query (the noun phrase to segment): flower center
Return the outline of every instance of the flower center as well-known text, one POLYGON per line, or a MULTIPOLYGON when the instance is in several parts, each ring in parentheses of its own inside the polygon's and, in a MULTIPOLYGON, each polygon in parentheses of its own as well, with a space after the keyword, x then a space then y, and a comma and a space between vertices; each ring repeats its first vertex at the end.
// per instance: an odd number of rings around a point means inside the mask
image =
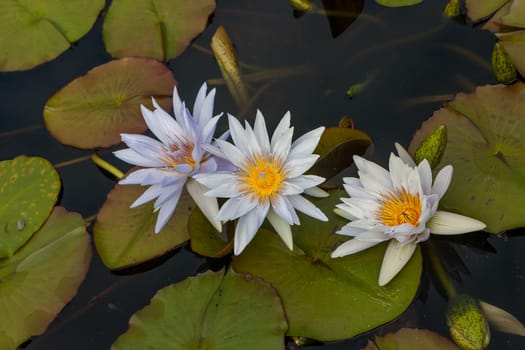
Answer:
POLYGON ((265 159, 261 157, 255 159, 255 161, 247 166, 244 172, 241 176, 241 180, 243 184, 243 190, 250 193, 261 201, 273 197, 279 191, 285 176, 279 164, 272 159, 265 159))
POLYGON ((414 195, 409 193, 404 190, 400 190, 397 194, 390 194, 384 197, 381 208, 379 210, 379 217, 382 223, 387 226, 395 226, 407 223, 416 226, 418 225, 421 214, 421 204, 419 195, 414 195))
POLYGON ((182 143, 180 144, 174 144, 170 145, 169 150, 167 147, 164 151, 165 156, 162 160, 170 167, 174 168, 182 164, 186 164, 192 168, 190 169, 195 169, 196 162, 192 155, 194 145, 189 143, 182 143))

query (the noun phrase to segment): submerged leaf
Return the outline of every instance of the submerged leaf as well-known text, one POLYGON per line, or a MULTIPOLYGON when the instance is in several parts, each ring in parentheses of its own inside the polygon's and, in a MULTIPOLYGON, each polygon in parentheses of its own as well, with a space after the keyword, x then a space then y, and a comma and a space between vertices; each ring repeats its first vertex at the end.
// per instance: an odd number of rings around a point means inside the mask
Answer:
POLYGON ((412 350, 416 349, 433 350, 459 350, 451 341, 432 331, 423 329, 415 329, 403 328, 394 333, 390 333, 380 337, 376 336, 374 340, 375 344, 371 341, 369 341, 368 345, 361 350, 412 350))
POLYGON ((161 61, 165 61, 174 58, 183 52, 193 39, 205 29, 210 15, 215 11, 215 0, 149 0, 139 1, 113 0, 106 15, 103 27, 103 37, 106 49, 113 57, 140 56, 154 58, 161 61))
POLYGON ((153 298, 150 304, 132 316, 128 331, 119 337, 113 345, 111 350, 134 350, 193 349, 226 350, 246 349, 255 350, 284 349, 284 334, 286 330, 286 318, 279 297, 271 286, 259 279, 249 275, 238 274, 230 270, 224 276, 224 271, 214 272, 207 272, 162 289, 153 298))
POLYGON ((86 34, 95 22, 99 13, 104 8, 105 0, 85 0, 69 1, 57 0, 35 1, 3 0, 0 3, 0 54, 0 71, 12 71, 30 69, 42 63, 52 60, 70 47, 72 42, 76 41, 86 34))
POLYGON ((43 158, 20 156, 12 160, 0 161, 0 190, 2 201, 0 207, 0 258, 11 257, 47 219, 56 202, 60 189, 60 180, 58 174, 50 163, 43 158))
POLYGON ((382 244, 353 255, 334 259, 329 256, 333 250, 349 238, 335 233, 347 221, 334 214, 333 209, 340 199, 347 196, 345 191, 333 191, 331 196, 314 202, 328 217, 329 222, 322 222, 304 215, 300 215, 301 226, 293 226, 294 251, 289 250, 276 233, 265 229, 259 230, 254 238, 241 255, 233 257, 232 263, 235 270, 256 275, 269 282, 277 290, 283 301, 289 324, 288 336, 298 335, 323 341, 346 339, 386 323, 400 315, 410 304, 418 288, 421 271, 421 254, 418 248, 404 269, 386 287, 380 287, 377 282, 386 244, 382 244))
POLYGON ((119 60, 115 60, 92 69, 87 74, 72 81, 48 100, 44 108, 44 121, 50 133, 59 141, 64 144, 86 149, 111 146, 121 142, 120 133, 142 133, 147 129, 140 110, 141 103, 152 109, 151 96, 166 110, 171 110, 171 96, 175 82, 171 71, 163 64, 155 60, 144 58, 125 58, 119 60))
POLYGON ((249 100, 248 90, 242 78, 234 47, 224 27, 219 25, 211 41, 211 47, 216 60, 228 88, 239 109, 243 110, 248 106, 249 100))
POLYGON ((187 223, 188 217, 194 207, 194 203, 188 194, 184 191, 171 218, 163 229, 156 235, 154 231, 157 215, 153 210, 153 201, 135 208, 130 208, 131 204, 144 192, 146 188, 138 185, 118 185, 109 193, 106 201, 97 216, 97 220, 93 229, 94 242, 101 259, 106 266, 111 269, 118 269, 138 264, 159 256, 175 248, 188 240, 187 223))
POLYGON ((458 94, 454 100, 445 107, 435 112, 433 116, 425 122, 415 135, 408 150, 412 153, 425 138, 437 127, 443 124, 447 126, 448 142, 443 158, 436 171, 448 164, 454 165, 454 175, 448 190, 440 203, 443 209, 463 214, 483 221, 487 226, 485 230, 494 234, 510 229, 525 226, 523 211, 525 203, 525 129, 522 124, 525 119, 525 105, 520 102, 525 100, 525 84, 517 83, 510 86, 500 85, 478 87, 473 94, 458 94))
POLYGON ((70 301, 75 294, 87 271, 91 256, 89 237, 85 229, 85 223, 79 214, 69 213, 61 207, 56 207, 47 221, 38 232, 34 234, 30 241, 11 258, 0 260, 0 316, 0 348, 4 350, 16 349, 18 345, 22 343, 32 336, 43 333, 49 324, 66 304, 70 301))
POLYGON ((447 311, 447 323, 452 337, 456 343, 464 350, 483 350, 489 345, 490 339, 490 331, 487 320, 477 300, 466 294, 451 297, 447 311))

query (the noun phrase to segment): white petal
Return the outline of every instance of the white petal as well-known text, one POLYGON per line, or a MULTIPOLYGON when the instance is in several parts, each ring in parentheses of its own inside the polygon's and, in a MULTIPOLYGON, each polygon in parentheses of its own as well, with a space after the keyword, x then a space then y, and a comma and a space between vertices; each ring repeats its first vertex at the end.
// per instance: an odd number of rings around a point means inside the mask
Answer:
POLYGON ((173 111, 177 120, 181 118, 180 114, 182 110, 182 103, 178 93, 177 86, 174 86, 172 99, 173 105, 173 111))
MULTIPOLYGON (((276 140, 271 146, 271 152, 277 160, 283 162, 287 160, 291 146, 291 142, 293 137, 293 127, 282 134, 281 137, 276 140)), ((293 175, 289 177, 294 177, 293 175)))
POLYGON ((214 188, 226 183, 232 184, 232 185, 236 184, 237 180, 237 176, 229 172, 218 172, 214 173, 201 173, 193 176, 194 179, 203 185, 209 188, 214 188))
POLYGON ((214 117, 209 120, 200 130, 201 130, 200 139, 202 143, 210 143, 215 133, 216 128, 217 124, 221 117, 222 113, 221 114, 214 117))
POLYGON ((145 158, 152 158, 157 160, 161 159, 164 155, 164 146, 158 141, 154 139, 144 135, 136 134, 121 134, 122 141, 126 143, 128 147, 132 149, 137 153, 145 158))
POLYGON ((275 129, 271 139, 271 149, 273 150, 277 141, 282 137, 284 133, 288 131, 290 127, 290 113, 288 110, 284 115, 275 129))
POLYGON ((204 103, 201 107, 200 113, 197 114, 194 109, 193 113, 195 117, 199 119, 199 124, 203 126, 212 118, 213 114, 214 102, 216 90, 212 89, 206 97, 204 103))
POLYGON ((310 187, 312 188, 308 188, 304 189, 304 193, 310 196, 320 198, 324 198, 329 197, 330 194, 322 189, 318 187, 310 187))
POLYGON ((287 196, 287 198, 296 209, 302 212, 307 215, 322 221, 328 221, 328 219, 324 213, 313 204, 302 196, 300 195, 293 195, 291 196, 287 196))
POLYGON ((287 179, 287 182, 299 186, 304 189, 306 189, 314 187, 324 182, 325 178, 319 176, 311 175, 303 175, 296 177, 287 179))
POLYGON ((247 121, 245 123, 245 139, 248 140, 252 140, 247 142, 248 147, 247 152, 251 158, 254 158, 262 154, 262 150, 259 144, 258 139, 258 138, 253 130, 247 121))
POLYGON ((258 203, 257 201, 253 201, 245 197, 235 197, 229 199, 223 204, 218 213, 215 219, 222 221, 226 221, 233 220, 239 217, 244 215, 256 207, 257 207, 258 203))
POLYGON ((191 196, 199 208, 208 220, 214 227, 218 232, 222 232, 222 227, 221 222, 215 219, 217 215, 219 210, 218 205, 216 198, 211 198, 204 195, 204 193, 209 189, 195 181, 196 180, 189 178, 186 184, 186 188, 188 192, 191 196))
POLYGON ((342 257, 356 253, 364 250, 376 245, 376 242, 366 242, 355 239, 351 239, 343 243, 332 252, 331 257, 336 258, 342 257))
POLYGON ((254 125, 254 130, 257 141, 261 148, 264 153, 270 153, 270 144, 269 137, 266 126, 264 117, 259 109, 257 110, 256 117, 254 125))
MULTIPOLYGON (((414 174, 414 168, 411 167, 400 158, 391 153, 389 160, 389 165, 390 175, 392 183, 394 189, 398 190, 403 188, 413 194, 412 190, 415 188, 407 183, 412 182, 413 172, 414 174)), ((415 191, 419 190, 416 187, 415 191)), ((363 181, 362 177, 361 179, 362 183, 363 181)))
POLYGON ((318 155, 313 154, 304 157, 291 159, 285 163, 285 168, 287 177, 292 178, 298 177, 312 167, 319 157, 318 155))
MULTIPOLYGON (((239 152, 243 153, 243 157, 248 154, 249 147, 249 140, 247 140, 244 129, 238 119, 230 114, 228 114, 229 129, 231 134, 232 139, 236 147, 238 148, 239 152)), ((220 142, 216 140, 220 147, 224 142, 220 142)), ((250 141, 252 142, 256 141, 254 140, 250 141)))
POLYGON ((483 222, 466 216, 444 211, 436 211, 436 212, 427 223, 427 227, 429 228, 431 233, 435 234, 448 235, 459 234, 483 230, 486 226, 483 222))
POLYGON ((219 146, 221 150, 224 154, 224 157, 238 167, 241 168, 245 166, 246 160, 245 154, 236 147, 228 142, 220 140, 216 140, 217 145, 219 146))
POLYGON ((395 187, 393 187, 390 174, 387 170, 375 163, 367 160, 354 154, 353 159, 355 164, 361 177, 365 176, 382 185, 382 186, 390 191, 394 190, 395 187))
POLYGON ((438 195, 440 200, 446 192, 450 184, 453 172, 453 168, 450 164, 441 169, 439 173, 437 174, 432 187, 431 192, 438 195))
POLYGON ((501 332, 523 336, 525 336, 525 326, 514 316, 508 312, 502 309, 490 304, 480 300, 480 305, 482 310, 491 326, 495 329, 501 332))
POLYGON ((299 220, 293 206, 288 199, 284 196, 277 196, 271 199, 271 203, 273 211, 278 215, 286 222, 290 225, 295 224, 299 224, 299 220))
POLYGON ((227 183, 222 183, 222 184, 206 192, 206 196, 208 197, 225 198, 229 198, 237 196, 241 193, 240 189, 235 185, 237 184, 227 183))
POLYGON ((396 142, 395 145, 395 147, 398 153, 398 156, 406 163, 412 167, 415 167, 416 165, 414 161, 407 151, 405 149, 403 146, 396 142))
POLYGON ((160 107, 153 97, 152 99, 153 104, 156 109, 151 111, 143 105, 140 106, 142 115, 148 127, 156 137, 166 145, 170 145, 175 140, 177 136, 182 136, 182 130, 173 117, 160 107))
POLYGON ((245 215, 239 218, 235 231, 234 246, 234 254, 239 255, 250 242, 253 238, 264 220, 268 212, 269 207, 269 203, 267 203, 253 209, 245 215))
POLYGON ((418 166, 416 167, 418 171, 422 190, 424 194, 428 195, 431 193, 432 179, 432 172, 428 160, 424 159, 424 160, 420 162, 418 166))
POLYGON ((140 196, 130 205, 130 208, 134 208, 152 200, 157 197, 161 194, 163 190, 161 186, 157 185, 152 185, 140 196))
POLYGON ((144 169, 139 169, 129 173, 126 177, 119 181, 119 184, 136 184, 147 185, 160 184, 165 177, 170 177, 170 172, 162 169, 156 168, 148 168, 144 169))
MULTIPOLYGON (((207 85, 205 81, 201 86, 198 92, 194 103, 193 110, 193 114, 196 119, 200 119, 201 110, 203 106, 206 96, 207 89, 207 85)), ((210 116, 211 118, 211 114, 210 112, 210 116)))
POLYGON ((129 148, 112 152, 116 157, 130 164, 136 165, 144 167, 161 167, 166 165, 161 161, 155 157, 147 158, 139 154, 133 150, 129 148))
POLYGON ((206 160, 207 161, 201 162, 200 167, 199 173, 213 173, 217 171, 218 166, 215 157, 211 157, 206 160))
POLYGON ((324 127, 319 127, 303 135, 296 140, 292 143, 289 157, 294 157, 301 154, 312 154, 317 146, 322 135, 325 129, 324 127))
POLYGON ((280 188, 279 193, 284 196, 290 195, 294 195, 303 193, 304 191, 303 187, 297 185, 287 181, 283 181, 280 188))
POLYGON ((274 228, 281 238, 289 250, 293 250, 293 239, 290 224, 284 220, 271 209, 270 209, 268 213, 267 218, 270 223, 274 228))
POLYGON ((378 281, 379 286, 383 286, 389 283, 402 269, 410 259, 414 252, 417 246, 417 243, 413 242, 402 245, 395 240, 391 240, 387 247, 383 259, 378 281))
POLYGON ((358 218, 356 217, 346 210, 345 209, 344 210, 345 206, 344 204, 339 204, 334 210, 335 213, 340 216, 348 220, 354 220, 358 218))
POLYGON ((176 207, 182 192, 182 188, 181 190, 177 192, 166 202, 161 206, 159 212, 155 228, 155 233, 159 233, 168 221, 173 213, 176 207))

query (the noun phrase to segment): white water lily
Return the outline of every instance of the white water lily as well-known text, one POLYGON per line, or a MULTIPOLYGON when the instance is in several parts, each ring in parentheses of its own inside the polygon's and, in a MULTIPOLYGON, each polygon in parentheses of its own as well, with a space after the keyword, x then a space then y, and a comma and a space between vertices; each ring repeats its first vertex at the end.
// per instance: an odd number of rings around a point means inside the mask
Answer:
POLYGON ((134 171, 118 183, 123 184, 139 184, 143 186, 151 186, 131 205, 132 209, 156 198, 154 205, 155 211, 159 211, 154 233, 159 232, 165 225, 175 210, 185 185, 187 190, 206 217, 219 232, 222 228, 221 223, 214 218, 218 212, 218 205, 217 200, 203 195, 208 189, 196 182, 192 177, 200 173, 213 172, 221 168, 224 161, 212 155, 205 150, 206 145, 210 145, 216 128, 217 123, 222 114, 213 116, 215 89, 207 93, 207 87, 205 82, 201 87, 195 101, 192 115, 180 99, 175 86, 173 93, 173 107, 175 119, 160 107, 157 102, 153 99, 154 110, 152 111, 141 105, 141 112, 148 127, 158 140, 144 135, 132 134, 121 134, 122 140, 129 148, 114 152, 115 156, 127 162, 145 168, 134 171))
POLYGON ((245 129, 235 117, 228 115, 230 131, 234 144, 217 139, 217 148, 215 152, 232 162, 238 169, 233 172, 227 172, 200 174, 194 178, 212 191, 205 193, 212 197, 229 198, 220 209, 216 219, 223 221, 239 219, 235 230, 234 247, 234 254, 239 255, 253 238, 266 217, 289 249, 293 250, 293 241, 290 225, 300 224, 296 209, 316 219, 327 221, 327 217, 314 205, 301 195, 305 193, 316 196, 325 196, 326 192, 315 186, 324 182, 324 178, 313 175, 303 175, 315 162, 319 156, 312 153, 317 145, 324 130, 323 126, 307 133, 292 143, 293 129, 290 125, 290 112, 286 113, 276 128, 270 140, 262 113, 258 110, 253 130, 246 121, 245 129))
POLYGON ((399 157, 391 154, 389 162, 389 171, 376 164, 354 155, 354 161, 357 167, 359 178, 351 177, 344 178, 344 188, 352 198, 342 198, 342 203, 337 206, 336 213, 352 221, 343 227, 336 233, 355 237, 339 246, 332 254, 333 259, 356 253, 385 241, 390 240, 384 256, 378 282, 382 286, 390 282, 410 259, 419 242, 428 240, 430 233, 446 235, 465 233, 485 229, 485 224, 475 219, 449 212, 437 210, 439 201, 447 190, 451 180, 453 169, 451 165, 445 166, 437 175, 433 183, 430 165, 426 159, 417 165, 403 147, 396 143, 399 157))

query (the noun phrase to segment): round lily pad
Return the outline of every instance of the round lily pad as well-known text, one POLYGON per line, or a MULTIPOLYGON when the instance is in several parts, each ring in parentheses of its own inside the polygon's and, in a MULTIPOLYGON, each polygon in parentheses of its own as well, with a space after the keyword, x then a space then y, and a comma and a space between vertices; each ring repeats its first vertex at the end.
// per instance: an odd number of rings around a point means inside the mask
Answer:
POLYGON ((171 218, 165 226, 158 234, 154 233, 157 216, 153 209, 153 201, 135 208, 129 206, 148 188, 137 185, 118 185, 108 194, 107 199, 97 216, 97 220, 93 229, 93 235, 96 248, 104 264, 111 269, 119 269, 135 265, 160 256, 186 242, 189 238, 187 227, 187 220, 195 205, 189 194, 184 191, 171 218))
POLYGON ((262 278, 273 286, 282 298, 289 324, 288 336, 303 336, 323 341, 346 339, 379 326, 396 318, 407 308, 415 296, 419 283, 422 267, 422 261, 419 247, 408 263, 394 280, 384 287, 378 285, 379 272, 386 246, 382 244, 353 255, 332 259, 330 255, 335 248, 349 238, 335 233, 338 229, 348 222, 333 213, 333 209, 340 201, 340 197, 348 197, 345 191, 333 191, 330 197, 315 201, 316 205, 328 216, 329 222, 322 222, 303 215, 300 216, 301 226, 293 226, 294 250, 290 251, 275 232, 264 229, 259 230, 254 238, 241 255, 234 257, 232 263, 236 271, 253 274, 262 278))
POLYGON ((448 140, 446 150, 436 171, 449 163, 455 168, 450 186, 439 205, 444 209, 460 213, 483 221, 487 226, 485 230, 492 233, 497 233, 510 229, 525 226, 525 217, 522 212, 525 205, 525 114, 525 86, 522 82, 510 86, 498 85, 478 87, 473 94, 460 93, 455 99, 445 107, 435 112, 431 118, 422 124, 421 129, 417 131, 408 150, 413 153, 420 143, 439 125, 445 124, 448 132, 448 140))
POLYGON ((56 202, 60 189, 60 180, 58 174, 50 163, 43 158, 20 156, 12 160, 0 161, 0 193, 2 200, 0 204, 0 258, 11 257, 19 247, 20 248, 45 221, 56 202))
POLYGON ((85 223, 80 215, 73 213, 69 213, 61 207, 57 207, 43 226, 16 254, 9 258, 0 260, 0 312, 0 348, 6 350, 15 349, 22 343, 32 336, 43 333, 49 324, 61 310, 74 296, 88 269, 91 256, 90 240, 85 228, 85 223))
POLYGON ((465 0, 465 5, 467 14, 470 19, 474 22, 478 22, 490 16, 510 0, 485 0, 481 1, 477 0, 465 0))
POLYGON ((190 237, 192 251, 196 253, 204 256, 217 258, 222 257, 232 252, 233 248, 233 240, 226 235, 227 226, 233 223, 230 223, 223 226, 223 232, 218 232, 199 209, 196 207, 189 217, 188 222, 188 230, 190 237))
POLYGON ((171 110, 171 97, 175 81, 171 71, 163 64, 153 59, 141 58, 126 58, 115 60, 92 69, 87 74, 72 81, 49 99, 44 108, 44 120, 47 128, 52 135, 63 144, 85 149, 111 146, 121 142, 120 133, 143 133, 147 128, 140 110, 140 104, 152 108, 151 98, 154 97, 165 110, 171 110))
POLYGON ((207 272, 162 289, 154 296, 149 305, 132 316, 129 329, 112 346, 112 350, 135 350, 149 349, 153 350, 176 349, 236 350, 241 349, 259 350, 284 349, 284 334, 286 330, 286 320, 279 297, 273 288, 266 283, 250 275, 238 274, 230 270, 224 276, 224 271, 214 272, 207 272))
POLYGON ((0 71, 12 71, 29 69, 35 66, 53 59, 70 47, 71 43, 76 41, 88 32, 96 20, 99 13, 105 5, 105 0, 79 0, 75 1, 61 0, 31 1, 1 0, 0 5, 0 71))
POLYGON ((138 56, 152 57, 164 61, 174 58, 184 51, 191 41, 206 28, 208 17, 215 11, 215 0, 151 0, 139 1, 113 0, 106 16, 103 27, 103 37, 106 49, 113 57, 138 56))
POLYGON ((415 329, 403 328, 395 333, 389 333, 382 337, 375 337, 374 342, 370 341, 366 347, 361 350, 410 350, 414 349, 437 350, 460 350, 455 344, 446 338, 432 331, 423 329, 415 329))

